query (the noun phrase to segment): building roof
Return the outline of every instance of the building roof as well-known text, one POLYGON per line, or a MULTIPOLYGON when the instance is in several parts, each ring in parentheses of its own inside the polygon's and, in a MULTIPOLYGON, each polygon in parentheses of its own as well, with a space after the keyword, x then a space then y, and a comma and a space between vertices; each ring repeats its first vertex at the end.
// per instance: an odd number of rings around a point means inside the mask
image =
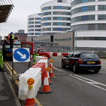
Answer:
POLYGON ((7 19, 13 7, 13 5, 0 5, 0 23, 5 22, 7 19))

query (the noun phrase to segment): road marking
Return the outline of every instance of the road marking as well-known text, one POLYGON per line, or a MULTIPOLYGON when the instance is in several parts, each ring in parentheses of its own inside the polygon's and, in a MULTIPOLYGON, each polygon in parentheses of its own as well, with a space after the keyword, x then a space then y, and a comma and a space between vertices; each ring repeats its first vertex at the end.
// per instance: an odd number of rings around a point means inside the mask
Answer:
MULTIPOLYGON (((80 76, 76 74, 69 74, 69 76, 77 79, 91 85, 100 89, 106 91, 106 85, 106 84, 101 83, 87 78, 80 76), (103 87, 101 87, 102 85, 103 87), (104 86, 105 88, 103 88, 104 86)), ((53 68, 61 72, 65 72, 65 71, 61 69, 61 70, 57 68, 53 68)))
POLYGON ((55 69, 61 72, 66 72, 63 70, 59 69, 55 67, 52 67, 55 69))
POLYGON ((86 78, 78 75, 72 74, 74 75, 69 74, 69 76, 73 77, 86 83, 96 87, 105 91, 106 91, 106 89, 102 87, 100 86, 102 86, 106 87, 106 85, 102 83, 89 79, 86 78))
MULTIPOLYGON (((8 64, 8 62, 4 62, 4 63, 7 69, 7 68, 11 75, 12 75, 12 71, 11 70, 12 70, 12 67, 8 64), (9 69, 9 68, 11 68, 9 69), (7 64, 6 63, 7 63, 7 64), (8 65, 7 64, 8 64, 8 65), (11 70, 10 69, 11 69, 11 70)), ((35 98, 35 101, 38 104, 38 106, 42 106, 41 103, 38 100, 37 98, 35 98)), ((14 80, 18 87, 19 86, 19 81, 14 77, 14 80)), ((14 69, 14 72, 16 75, 18 75, 14 69)), ((19 106, 19 105, 18 105, 19 106)))

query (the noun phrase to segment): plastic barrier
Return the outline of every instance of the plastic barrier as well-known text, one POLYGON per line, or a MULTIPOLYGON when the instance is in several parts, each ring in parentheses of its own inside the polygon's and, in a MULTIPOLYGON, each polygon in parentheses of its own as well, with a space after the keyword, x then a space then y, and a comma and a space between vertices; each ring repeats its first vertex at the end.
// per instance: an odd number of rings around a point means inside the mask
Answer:
POLYGON ((41 59, 44 57, 42 56, 36 56, 36 63, 41 59))
POLYGON ((57 53, 55 52, 53 52, 52 56, 57 56, 57 53))
POLYGON ((35 98, 37 95, 37 91, 38 93, 40 86, 41 88, 41 84, 44 80, 45 67, 48 67, 48 58, 46 57, 38 56, 38 60, 39 60, 35 65, 30 68, 24 73, 20 75, 19 80, 19 87, 18 96, 20 100, 26 100, 28 90, 28 86, 27 81, 29 78, 33 78, 35 81, 34 86, 33 84, 34 94, 35 98))
POLYGON ((37 91, 38 93, 40 86, 41 88, 41 68, 32 68, 28 69, 25 73, 21 74, 20 78, 19 76, 19 85, 18 98, 21 100, 26 100, 28 90, 28 86, 27 81, 29 78, 33 78, 35 81, 34 86, 33 84, 34 93, 33 91, 35 98, 37 95, 37 91))
POLYGON ((40 56, 39 55, 38 53, 34 53, 33 56, 33 60, 35 64, 36 61, 36 56, 40 56))
MULTIPOLYGON (((45 75, 45 63, 37 63, 31 67, 34 68, 41 68, 41 83, 43 83, 45 75)), ((35 70, 36 72, 36 69, 35 70)))
POLYGON ((62 53, 61 56, 63 56, 63 57, 68 55, 68 53, 62 53))
POLYGON ((2 70, 3 66, 3 59, 2 50, 0 50, 0 67, 2 70))

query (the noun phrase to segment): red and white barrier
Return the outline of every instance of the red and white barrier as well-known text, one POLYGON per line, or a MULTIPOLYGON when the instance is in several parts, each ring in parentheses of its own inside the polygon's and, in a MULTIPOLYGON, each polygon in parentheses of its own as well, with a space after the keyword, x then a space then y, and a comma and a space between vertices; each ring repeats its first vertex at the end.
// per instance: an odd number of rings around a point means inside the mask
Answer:
POLYGON ((48 58, 40 56, 38 58, 39 61, 33 66, 27 70, 26 69, 26 73, 25 71, 24 73, 20 75, 19 80, 19 85, 18 96, 20 100, 26 100, 28 90, 28 86, 27 81, 29 78, 33 78, 35 81, 35 83, 33 85, 33 89, 34 93, 33 91, 35 97, 34 98, 37 96, 37 92, 38 92, 43 82, 45 75, 44 77, 45 73, 45 67, 48 67, 48 58))
POLYGON ((69 54, 70 53, 61 53, 53 52, 49 52, 51 56, 53 56, 62 57, 63 55, 63 57, 69 54))

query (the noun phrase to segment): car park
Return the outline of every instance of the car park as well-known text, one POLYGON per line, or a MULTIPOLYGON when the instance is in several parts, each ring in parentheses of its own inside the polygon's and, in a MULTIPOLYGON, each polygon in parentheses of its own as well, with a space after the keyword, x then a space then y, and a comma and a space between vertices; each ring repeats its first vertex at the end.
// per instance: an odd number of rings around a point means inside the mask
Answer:
POLYGON ((100 71, 101 67, 101 62, 99 58, 96 54, 89 52, 72 52, 72 53, 68 55, 63 57, 61 61, 61 65, 63 69, 64 68, 67 66, 71 69, 73 69, 71 70, 75 73, 82 70, 92 70, 95 72, 93 73, 98 73, 100 71))
POLYGON ((34 52, 39 54, 39 56, 44 56, 50 58, 51 58, 51 57, 48 51, 44 48, 39 48, 34 52))

